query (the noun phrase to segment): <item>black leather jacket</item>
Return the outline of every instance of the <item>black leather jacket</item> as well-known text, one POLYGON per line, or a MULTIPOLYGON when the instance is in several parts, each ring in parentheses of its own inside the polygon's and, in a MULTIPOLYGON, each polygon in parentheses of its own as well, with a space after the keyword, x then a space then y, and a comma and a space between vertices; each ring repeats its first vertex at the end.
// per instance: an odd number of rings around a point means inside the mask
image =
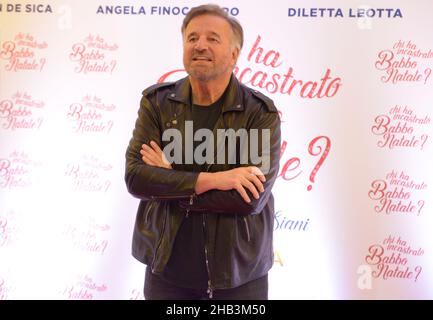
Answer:
MULTIPOLYGON (((279 170, 280 143, 280 122, 277 110, 272 101, 260 93, 243 85, 232 75, 226 95, 222 105, 223 109, 214 130, 232 128, 236 131, 241 128, 270 129, 270 169, 266 175, 265 190, 256 201, 248 190, 251 202, 246 204, 236 190, 227 191, 211 190, 199 195, 194 194, 194 188, 199 173, 184 171, 184 164, 172 164, 173 170, 145 165, 139 152, 142 144, 154 140, 163 149, 168 142, 162 142, 162 131, 168 128, 178 128, 185 139, 184 122, 192 119, 192 108, 190 102, 190 85, 188 77, 172 83, 158 84, 144 90, 133 135, 126 152, 126 166, 125 179, 128 190, 132 195, 140 199, 133 236, 132 253, 135 258, 151 267, 153 273, 160 275, 168 261, 178 229, 186 214, 202 214, 204 223, 205 247, 209 279, 209 289, 222 289, 236 287, 266 274, 273 264, 273 235, 274 203, 271 191, 279 170)), ((216 163, 207 166, 209 173, 232 169, 241 165, 216 163)))

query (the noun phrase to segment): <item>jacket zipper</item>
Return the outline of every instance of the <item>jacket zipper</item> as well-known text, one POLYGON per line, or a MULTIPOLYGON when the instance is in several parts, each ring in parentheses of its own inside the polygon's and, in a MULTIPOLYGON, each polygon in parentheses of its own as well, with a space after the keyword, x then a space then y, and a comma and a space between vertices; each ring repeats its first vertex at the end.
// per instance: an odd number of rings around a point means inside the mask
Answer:
MULTIPOLYGON (((195 192, 190 196, 189 205, 192 206, 193 204, 193 200, 196 195, 195 192)), ((189 216, 190 209, 189 208, 186 210, 186 214, 185 218, 188 218, 189 216)))
MULTIPOLYGON (((202 218, 203 226, 204 240, 204 246, 205 258, 206 268, 208 276, 208 284, 207 293, 210 299, 214 298, 213 297, 213 287, 211 279, 211 275, 210 271, 208 253, 207 234, 206 229, 207 231, 206 222, 206 213, 203 213, 202 218)), ((206 167, 206 172, 208 172, 212 164, 208 164, 207 169, 206 167)))
POLYGON ((208 284, 207 293, 209 297, 209 299, 212 299, 213 297, 213 288, 210 275, 209 261, 208 257, 207 240, 206 242, 207 237, 206 230, 206 214, 204 214, 202 215, 203 219, 203 229, 205 241, 204 242, 205 260, 207 273, 208 275, 208 284))
MULTIPOLYGON (((206 221, 206 213, 203 213, 202 218, 203 216, 203 229, 205 241, 204 242, 205 260, 208 277, 208 284, 207 293, 210 299, 214 298, 213 297, 213 287, 211 279, 211 274, 209 265, 208 252, 207 242, 206 221)), ((224 119, 224 117, 222 111, 220 116, 223 124, 223 127, 226 128, 226 125, 224 119)), ((218 120, 214 127, 213 131, 214 135, 217 129, 218 120)), ((208 172, 212 164, 208 164, 207 169, 206 167, 206 172, 208 172)), ((218 163, 215 160, 217 156, 215 153, 214 159, 214 163, 218 163)))
MULTIPOLYGON (((205 258, 206 268, 208 276, 208 284, 207 293, 210 299, 214 298, 213 297, 213 287, 211 279, 210 266, 209 268, 208 250, 206 236, 207 232, 206 231, 206 213, 203 213, 202 217, 204 237, 205 239, 204 244, 205 258)), ((223 114, 221 113, 220 117, 222 121, 224 129, 226 127, 223 114)), ((193 203, 193 199, 195 195, 195 193, 190 197, 190 201, 189 203, 192 207, 193 203)), ((215 134, 215 133, 219 119, 218 120, 213 129, 213 133, 215 134)), ((208 165, 205 172, 208 172, 212 164, 208 164, 208 165)), ((217 155, 214 155, 214 160, 216 159, 217 155)), ((188 216, 189 210, 188 208, 187 212, 187 216, 188 216)), ((214 163, 216 163, 215 160, 214 163)))

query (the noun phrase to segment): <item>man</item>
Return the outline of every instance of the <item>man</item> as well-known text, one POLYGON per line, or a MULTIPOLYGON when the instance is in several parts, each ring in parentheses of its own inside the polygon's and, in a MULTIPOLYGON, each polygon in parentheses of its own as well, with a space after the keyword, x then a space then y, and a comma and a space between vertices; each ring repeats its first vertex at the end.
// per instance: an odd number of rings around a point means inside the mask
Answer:
POLYGON ((126 172, 125 179, 129 192, 140 200, 134 231, 132 249, 133 256, 147 265, 144 290, 145 299, 267 299, 268 291, 267 274, 273 263, 272 239, 274 211, 271 190, 278 172, 280 145, 280 123, 277 110, 269 98, 239 83, 232 73, 243 45, 243 33, 241 25, 220 7, 213 5, 204 5, 191 9, 184 19, 182 27, 183 45, 183 62, 189 76, 176 82, 158 84, 144 90, 133 135, 126 153, 126 172), (253 132, 258 133, 258 139, 254 139, 253 132), (253 156, 256 151, 262 157, 253 156), (259 168, 257 159, 262 160, 259 168))

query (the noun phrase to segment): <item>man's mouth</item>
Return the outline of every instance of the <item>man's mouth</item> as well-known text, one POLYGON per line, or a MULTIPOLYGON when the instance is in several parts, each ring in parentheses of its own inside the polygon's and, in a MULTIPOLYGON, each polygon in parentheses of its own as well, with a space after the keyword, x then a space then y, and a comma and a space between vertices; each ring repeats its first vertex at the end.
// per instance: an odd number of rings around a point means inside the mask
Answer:
POLYGON ((212 61, 212 59, 208 57, 204 56, 196 56, 191 60, 196 61, 212 61))

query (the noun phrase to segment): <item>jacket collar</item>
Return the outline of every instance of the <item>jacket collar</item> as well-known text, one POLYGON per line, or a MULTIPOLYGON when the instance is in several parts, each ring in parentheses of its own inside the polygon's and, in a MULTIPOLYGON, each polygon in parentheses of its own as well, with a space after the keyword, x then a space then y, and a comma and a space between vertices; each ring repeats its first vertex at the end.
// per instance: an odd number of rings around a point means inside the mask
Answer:
MULTIPOLYGON (((222 112, 235 111, 244 111, 244 106, 242 102, 241 95, 240 84, 237 78, 232 73, 230 81, 228 85, 227 91, 225 94, 224 100, 222 104, 223 106, 222 112)), ((187 105, 191 105, 191 87, 188 75, 187 77, 183 78, 176 82, 175 86, 172 91, 169 95, 169 99, 187 105)))

